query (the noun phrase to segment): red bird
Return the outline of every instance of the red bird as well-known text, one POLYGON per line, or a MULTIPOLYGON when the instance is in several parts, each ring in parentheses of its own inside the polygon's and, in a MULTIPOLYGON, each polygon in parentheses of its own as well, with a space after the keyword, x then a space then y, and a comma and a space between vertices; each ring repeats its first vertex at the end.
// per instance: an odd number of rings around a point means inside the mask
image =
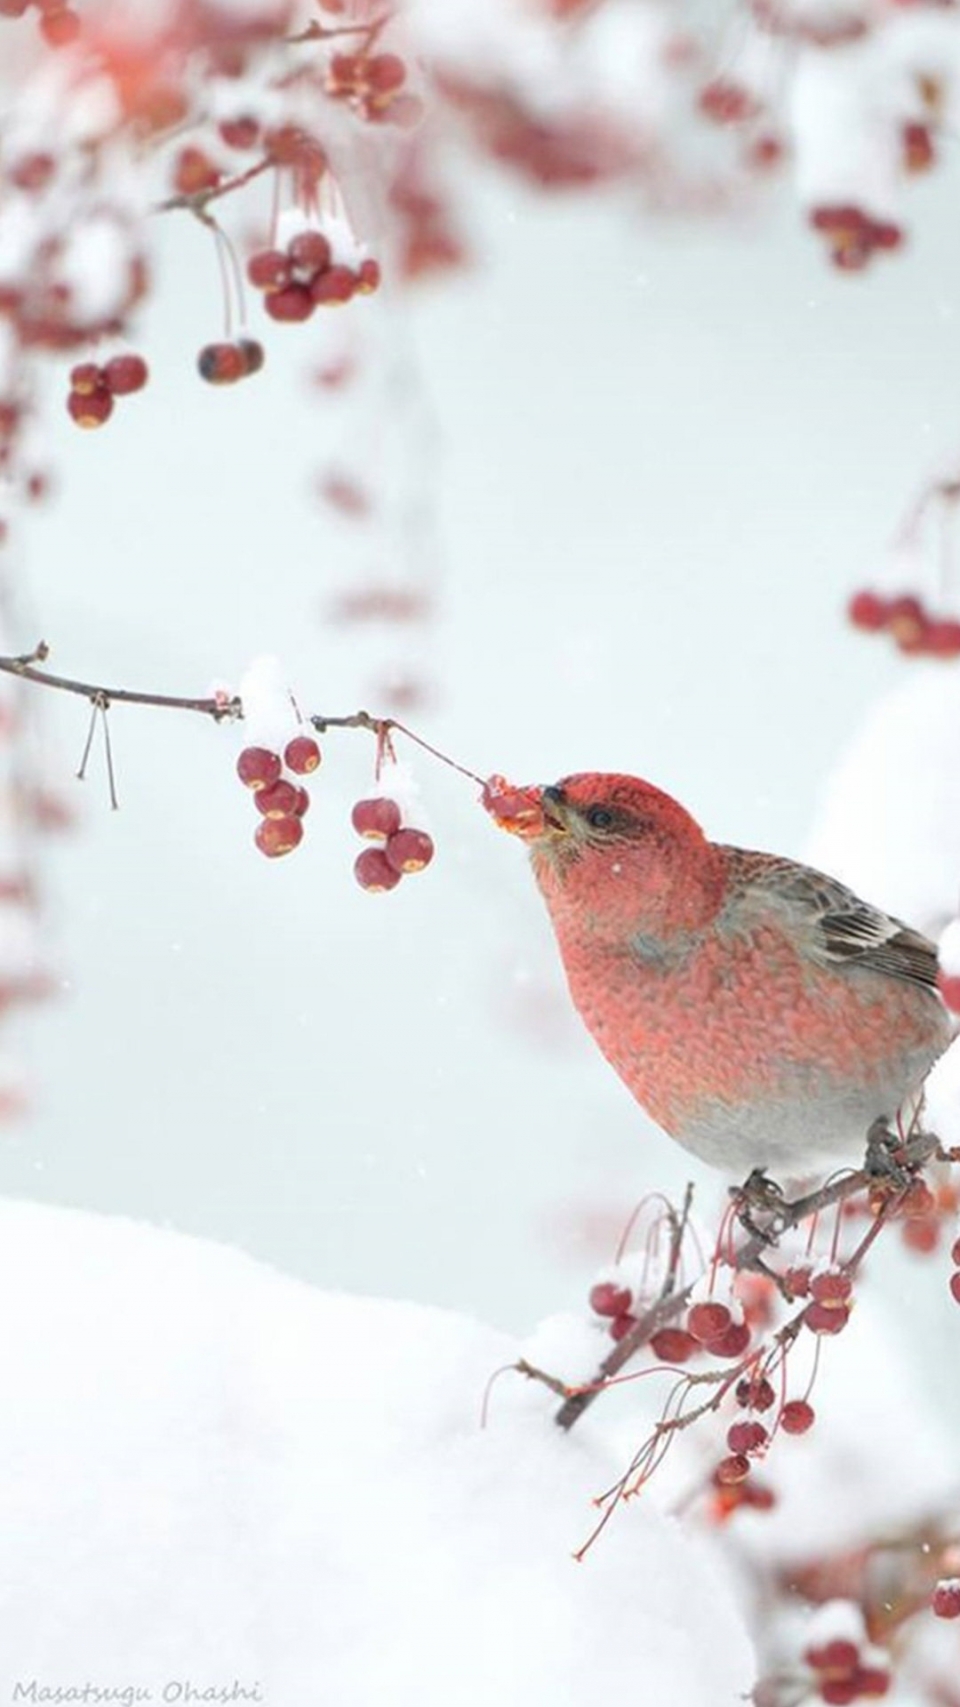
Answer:
POLYGON ((755 1168, 779 1178, 796 1177, 826 1164, 862 1159, 871 1125, 917 1100, 926 1073, 951 1040, 951 1023, 936 991, 937 951, 923 935, 861 900, 837 881, 791 860, 711 843, 681 804, 645 781, 623 775, 585 773, 542 789, 509 791, 493 778, 483 799, 498 821, 530 842, 534 875, 549 910, 574 1003, 598 1045, 640 1104, 668 1134, 707 1163, 742 1177, 755 1168))

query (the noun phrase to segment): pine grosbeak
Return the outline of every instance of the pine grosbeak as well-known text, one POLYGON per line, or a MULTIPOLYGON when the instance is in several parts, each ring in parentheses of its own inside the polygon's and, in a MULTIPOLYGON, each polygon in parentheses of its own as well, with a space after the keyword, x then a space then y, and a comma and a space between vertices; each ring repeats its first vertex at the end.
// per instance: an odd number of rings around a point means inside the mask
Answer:
POLYGON ((868 904, 834 879, 787 859, 711 843, 682 805, 650 784, 628 776, 586 773, 542 789, 498 791, 492 778, 484 802, 502 824, 529 841, 534 875, 548 907, 575 1006, 602 1051, 641 1105, 666 1132, 703 1161, 740 1176, 756 1168, 783 1179, 863 1156, 869 1127, 880 1117, 892 1118, 920 1093, 923 1078, 951 1038, 951 1024, 936 991, 937 953, 927 938, 868 904))

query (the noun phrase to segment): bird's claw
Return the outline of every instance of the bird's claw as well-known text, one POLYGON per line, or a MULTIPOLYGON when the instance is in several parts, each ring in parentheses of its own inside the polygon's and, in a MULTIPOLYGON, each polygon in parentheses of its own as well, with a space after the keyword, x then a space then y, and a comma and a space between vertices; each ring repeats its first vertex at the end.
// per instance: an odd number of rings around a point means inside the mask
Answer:
POLYGON ((776 1244, 776 1223, 782 1218, 786 1206, 782 1189, 759 1168, 755 1168, 741 1185, 732 1188, 730 1193, 738 1220, 751 1237, 768 1246, 776 1244), (768 1225, 760 1225, 754 1217, 758 1214, 769 1217, 768 1225))

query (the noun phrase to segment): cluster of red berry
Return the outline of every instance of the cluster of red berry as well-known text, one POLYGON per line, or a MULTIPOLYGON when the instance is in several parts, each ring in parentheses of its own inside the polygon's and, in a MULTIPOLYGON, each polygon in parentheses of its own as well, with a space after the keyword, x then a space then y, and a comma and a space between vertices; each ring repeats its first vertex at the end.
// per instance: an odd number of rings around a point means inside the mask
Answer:
MULTIPOLYGON (((806 1433, 816 1420, 813 1408, 806 1399, 788 1400, 782 1405, 771 1429, 754 1417, 737 1421, 730 1425, 725 1439, 730 1453, 716 1465, 711 1477, 711 1484, 714 1491, 714 1517, 725 1520, 738 1508, 745 1506, 760 1510, 769 1510, 776 1503, 773 1491, 755 1477, 753 1460, 763 1456, 776 1429, 795 1435, 806 1433)), ((739 1380, 735 1390, 736 1403, 742 1409, 758 1413, 768 1412, 777 1401, 774 1387, 766 1376, 755 1371, 739 1380)))
POLYGON ((197 358, 198 371, 206 382, 216 385, 233 384, 259 371, 264 366, 265 352, 260 342, 245 336, 232 341, 223 341, 205 345, 200 351, 197 358))
MULTIPOLYGON (((746 1321, 735 1317, 732 1310, 721 1302, 709 1300, 693 1304, 687 1313, 684 1326, 665 1326, 651 1336, 650 1347, 661 1362, 681 1365, 702 1350, 713 1356, 735 1358, 742 1355, 750 1343, 751 1329, 746 1321)), ((632 1289, 613 1281, 600 1281, 590 1289, 589 1301, 594 1313, 607 1321, 610 1337, 616 1341, 625 1337, 635 1324, 640 1303, 632 1289)))
POLYGON ((357 268, 335 261, 330 239, 320 229, 304 229, 291 238, 285 249, 269 248, 256 251, 247 262, 247 275, 251 283, 262 292, 265 310, 270 317, 279 322, 298 322, 308 320, 318 306, 344 304, 359 294, 371 294, 380 284, 380 266, 373 258, 362 259, 357 268))
POLYGON ((303 835, 303 818, 310 806, 309 793, 302 783, 290 779, 310 775, 321 763, 321 751, 313 736, 296 735, 286 745, 282 754, 265 747, 245 747, 237 759, 237 774, 245 786, 252 791, 255 807, 262 817, 254 836, 256 847, 267 857, 274 858, 287 854, 299 845, 303 835), (284 769, 292 775, 283 776, 284 769))
POLYGON ((847 1324, 851 1313, 853 1284, 851 1275, 840 1268, 828 1268, 815 1271, 807 1265, 795 1265, 786 1270, 783 1277, 784 1284, 793 1298, 810 1298, 803 1315, 804 1326, 817 1335, 833 1335, 839 1333, 847 1324))
POLYGON ((812 1644, 804 1650, 803 1659, 816 1676, 816 1686, 820 1699, 834 1707, 845 1707, 859 1700, 879 1699, 887 1695, 891 1685, 891 1673, 875 1649, 865 1655, 860 1644, 852 1639, 838 1637, 821 1643, 812 1644))
POLYGON ((395 53, 333 53, 327 72, 326 91, 331 98, 345 102, 361 117, 374 123, 392 123, 407 129, 416 124, 422 115, 423 105, 419 98, 406 90, 407 68, 402 58, 395 53))
POLYGON ((88 362, 77 364, 70 371, 70 388, 66 405, 71 418, 82 428, 96 428, 105 423, 113 413, 114 398, 140 391, 146 384, 149 376, 147 364, 141 356, 132 353, 115 356, 104 365, 88 362))
POLYGON ((922 655, 947 659, 960 656, 960 620, 934 617, 924 607, 920 599, 910 594, 886 596, 869 589, 861 589, 851 597, 847 610, 848 618, 855 627, 867 632, 888 632, 900 651, 911 656, 922 655))
POLYGON ((960 1617, 960 1578, 942 1578, 935 1586, 931 1598, 931 1608, 935 1615, 941 1618, 950 1619, 960 1617))
POLYGON ((32 7, 37 12, 40 31, 48 46, 55 48, 68 45, 77 39, 81 26, 81 19, 64 0, 0 0, 0 17, 17 18, 24 16, 32 7))
POLYGON ((839 270, 853 272, 862 271, 877 252, 896 250, 901 245, 905 236, 902 228, 891 221, 875 219, 854 204, 815 206, 809 214, 809 224, 826 238, 832 263, 839 270))
POLYGON ((381 845, 366 849, 357 856, 353 873, 359 885, 368 891, 379 892, 394 889, 403 876, 421 871, 433 860, 435 844, 426 832, 403 824, 401 808, 396 800, 385 795, 357 801, 351 815, 353 827, 360 836, 381 845))

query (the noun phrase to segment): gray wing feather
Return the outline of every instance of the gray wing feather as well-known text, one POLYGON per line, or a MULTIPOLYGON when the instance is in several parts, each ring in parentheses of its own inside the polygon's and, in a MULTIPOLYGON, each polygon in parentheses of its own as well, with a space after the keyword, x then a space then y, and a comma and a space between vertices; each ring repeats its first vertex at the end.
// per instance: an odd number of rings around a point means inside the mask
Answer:
POLYGON ((840 882, 816 870, 775 856, 730 849, 729 853, 740 857, 733 863, 740 868, 737 875, 758 886, 790 908, 803 911, 813 934, 813 947, 826 963, 859 965, 908 982, 934 993, 936 987, 938 964, 936 947, 923 934, 866 902, 840 882))

